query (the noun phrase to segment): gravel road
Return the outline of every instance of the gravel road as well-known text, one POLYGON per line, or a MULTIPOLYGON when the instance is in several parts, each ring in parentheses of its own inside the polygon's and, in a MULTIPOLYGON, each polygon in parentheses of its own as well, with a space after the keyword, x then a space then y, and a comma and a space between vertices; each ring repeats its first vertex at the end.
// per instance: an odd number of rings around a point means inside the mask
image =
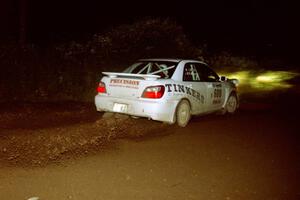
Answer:
POLYGON ((297 103, 299 99, 293 95, 284 95, 272 100, 266 98, 242 102, 240 110, 235 115, 229 116, 212 115, 193 118, 189 125, 185 128, 180 128, 174 125, 168 125, 143 119, 132 119, 121 115, 117 116, 102 115, 95 112, 93 105, 80 103, 56 104, 6 104, 1 106, 0 131, 0 199, 10 200, 37 197, 41 200, 46 199, 62 200, 67 199, 120 199, 124 200, 141 199, 222 199, 226 200, 241 199, 282 199, 295 200, 300 198, 300 166, 299 155, 300 151, 299 128, 299 107, 297 103))

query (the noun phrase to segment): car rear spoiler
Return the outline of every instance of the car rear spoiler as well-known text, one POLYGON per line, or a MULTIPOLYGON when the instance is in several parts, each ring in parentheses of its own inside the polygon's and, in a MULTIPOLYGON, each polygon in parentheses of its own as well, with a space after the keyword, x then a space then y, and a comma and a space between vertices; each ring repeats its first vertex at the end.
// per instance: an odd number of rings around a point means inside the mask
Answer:
POLYGON ((103 72, 101 73, 110 77, 111 78, 122 77, 135 78, 133 77, 138 78, 142 78, 146 80, 156 80, 162 76, 157 75, 145 74, 137 74, 127 73, 123 73, 107 72, 103 72))

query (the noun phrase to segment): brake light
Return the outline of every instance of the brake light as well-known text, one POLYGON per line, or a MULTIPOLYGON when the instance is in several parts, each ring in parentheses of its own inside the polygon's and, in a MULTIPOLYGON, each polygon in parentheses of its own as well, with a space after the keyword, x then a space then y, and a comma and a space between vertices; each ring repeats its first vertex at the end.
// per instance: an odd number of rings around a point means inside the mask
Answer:
POLYGON ((101 82, 99 82, 99 84, 97 88, 97 92, 100 93, 106 93, 106 90, 105 83, 101 82))
POLYGON ((165 87, 161 85, 159 86, 153 86, 147 87, 144 91, 142 95, 143 98, 149 98, 156 99, 160 98, 164 95, 165 87))

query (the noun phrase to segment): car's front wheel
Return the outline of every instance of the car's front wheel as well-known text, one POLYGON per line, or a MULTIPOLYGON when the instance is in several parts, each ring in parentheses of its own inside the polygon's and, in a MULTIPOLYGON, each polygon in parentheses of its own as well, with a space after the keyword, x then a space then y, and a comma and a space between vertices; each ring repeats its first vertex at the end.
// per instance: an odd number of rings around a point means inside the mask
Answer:
POLYGON ((185 127, 188 123, 191 117, 191 111, 189 102, 186 100, 182 100, 178 105, 176 111, 176 119, 178 126, 183 127, 185 127))
POLYGON ((226 105, 225 109, 227 113, 231 114, 235 113, 236 110, 238 105, 238 100, 236 95, 235 94, 231 94, 228 99, 226 105))

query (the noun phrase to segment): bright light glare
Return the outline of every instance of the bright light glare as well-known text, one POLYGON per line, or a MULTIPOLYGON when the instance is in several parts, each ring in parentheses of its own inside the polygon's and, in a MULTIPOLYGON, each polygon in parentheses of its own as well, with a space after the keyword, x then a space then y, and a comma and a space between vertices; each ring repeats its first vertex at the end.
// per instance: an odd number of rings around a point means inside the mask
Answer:
POLYGON ((293 78, 299 74, 291 72, 283 71, 268 71, 256 77, 256 82, 254 86, 256 87, 263 88, 270 90, 284 88, 289 88, 293 86, 287 82, 289 80, 293 78))
POLYGON ((280 89, 284 89, 293 87, 294 86, 287 82, 295 77, 299 75, 298 73, 285 71, 268 71, 261 73, 254 71, 238 71, 240 72, 230 73, 221 73, 223 74, 228 78, 234 78, 238 79, 241 87, 246 86, 247 86, 247 90, 255 90, 266 91, 280 89))
POLYGON ((259 82, 272 82, 274 80, 273 77, 265 76, 261 75, 261 76, 256 77, 256 80, 259 82))

